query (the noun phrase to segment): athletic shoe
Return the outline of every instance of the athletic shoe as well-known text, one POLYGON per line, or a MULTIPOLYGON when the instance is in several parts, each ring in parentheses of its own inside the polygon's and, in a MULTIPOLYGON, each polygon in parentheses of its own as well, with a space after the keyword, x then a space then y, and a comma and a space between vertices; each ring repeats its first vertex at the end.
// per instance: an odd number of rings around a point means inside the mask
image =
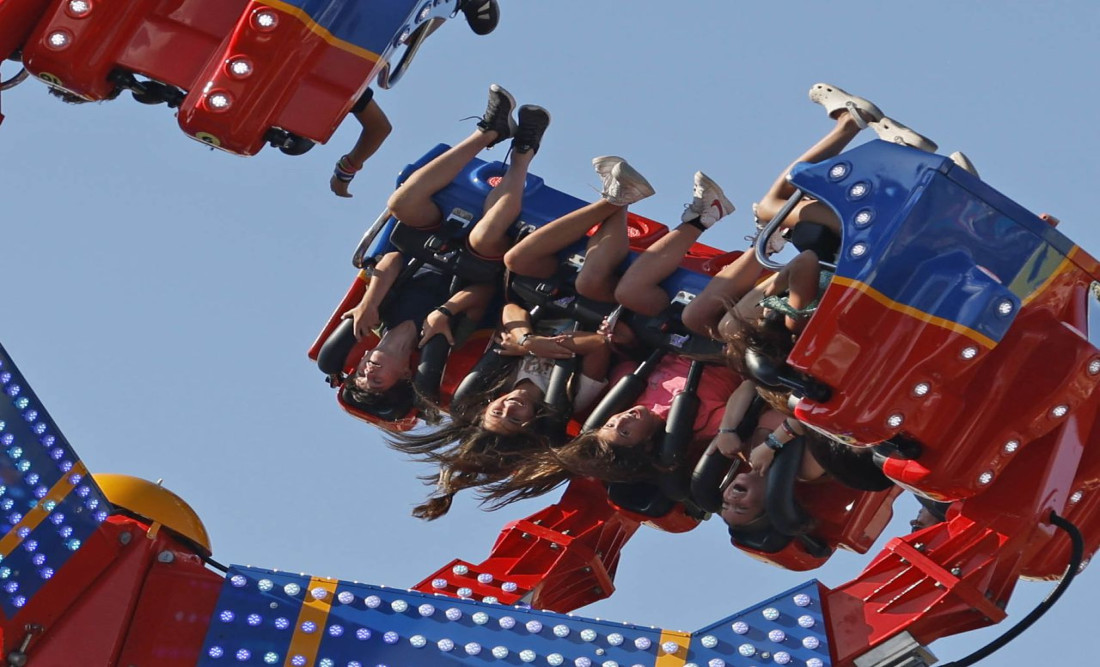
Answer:
POLYGON ((461 5, 461 9, 471 30, 478 35, 486 35, 492 32, 498 25, 500 13, 497 0, 464 0, 461 5))
POLYGON ((694 176, 693 199, 691 203, 687 205, 681 218, 682 222, 687 222, 697 217, 704 228, 708 228, 723 217, 733 212, 735 207, 724 194, 720 186, 702 172, 696 172, 694 176))
POLYGON ((645 178, 622 158, 615 156, 602 156, 593 159, 593 165, 601 180, 602 186, 601 197, 610 203, 619 206, 627 206, 654 194, 655 190, 645 178))
POLYGON ((483 132, 495 131, 498 136, 489 144, 489 148, 513 136, 516 132, 517 126, 511 115, 516 103, 514 97, 502 87, 495 83, 490 85, 487 107, 482 119, 478 122, 477 127, 483 132))
POLYGON ((522 105, 518 111, 519 123, 512 144, 513 152, 518 153, 537 152, 540 146, 541 140, 550 122, 550 114, 546 109, 535 105, 522 105))

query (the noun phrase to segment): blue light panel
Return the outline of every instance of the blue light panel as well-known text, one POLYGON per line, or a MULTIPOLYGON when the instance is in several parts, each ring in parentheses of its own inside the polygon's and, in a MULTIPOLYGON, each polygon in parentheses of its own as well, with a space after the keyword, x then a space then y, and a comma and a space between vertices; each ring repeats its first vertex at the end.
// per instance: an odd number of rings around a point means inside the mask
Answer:
POLYGON ((230 570, 216 607, 198 665, 203 666, 242 664, 335 667, 428 667, 438 665, 530 664, 575 667, 647 667, 674 659, 675 664, 713 667, 784 664, 825 667, 830 661, 817 583, 813 581, 697 632, 691 634, 443 596, 234 565, 230 570))
POLYGON ((108 503, 67 441, 4 349, 0 345, 0 613, 12 619, 56 573, 111 512, 108 503))

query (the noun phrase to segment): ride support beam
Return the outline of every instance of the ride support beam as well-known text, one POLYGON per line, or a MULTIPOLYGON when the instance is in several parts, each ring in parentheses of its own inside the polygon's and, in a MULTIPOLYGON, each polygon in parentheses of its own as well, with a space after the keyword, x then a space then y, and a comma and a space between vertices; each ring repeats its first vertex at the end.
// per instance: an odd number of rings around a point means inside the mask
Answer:
POLYGON ((906 630, 923 645, 939 638, 997 623, 1005 618, 1005 607, 1027 561, 1052 543, 1055 529, 1049 522, 1051 512, 1063 513, 1083 450, 1084 436, 1091 429, 1094 416, 1071 415, 1060 428, 1027 446, 985 493, 954 505, 947 521, 889 542, 883 552, 855 579, 824 595, 835 666, 851 665, 855 658, 906 630))
POLYGON ((24 653, 31 665, 106 665, 155 664, 162 667, 189 667, 197 661, 223 577, 207 569, 200 557, 155 523, 152 527, 125 516, 111 516, 54 576, 52 582, 8 626, 3 638, 5 655, 10 660, 29 636, 24 653))
POLYGON ((417 591, 478 599, 492 597, 504 604, 529 603, 532 607, 565 613, 610 596, 614 590, 613 581, 621 549, 640 526, 639 521, 619 511, 607 501, 606 486, 594 480, 576 479, 571 481, 560 501, 527 518, 510 523, 502 530, 487 559, 476 565, 460 560, 454 560, 412 588, 417 591))

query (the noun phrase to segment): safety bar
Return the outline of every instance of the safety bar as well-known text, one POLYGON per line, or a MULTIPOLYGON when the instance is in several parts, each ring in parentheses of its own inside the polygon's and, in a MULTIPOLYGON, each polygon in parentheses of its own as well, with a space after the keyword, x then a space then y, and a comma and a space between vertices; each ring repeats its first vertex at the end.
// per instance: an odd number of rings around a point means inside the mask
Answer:
POLYGON ((20 71, 10 78, 6 80, 0 81, 0 91, 9 90, 25 80, 29 75, 25 68, 21 68, 20 71))
POLYGON ((355 268, 362 269, 369 267, 366 254, 378 235, 385 226, 391 216, 389 209, 387 207, 367 230, 358 245, 352 257, 352 263, 355 268))
MULTIPOLYGON (((805 192, 796 188, 793 194, 780 210, 759 234, 755 240, 755 253, 757 261, 765 268, 778 272, 784 268, 785 264, 772 261, 767 255, 767 245, 770 238, 779 228, 803 197, 805 192)), ((837 266, 831 262, 819 261, 820 266, 834 272, 837 266)))
POLYGON ((383 89, 389 89, 401 79, 411 64, 419 48, 427 38, 445 19, 437 17, 423 23, 413 32, 406 43, 406 49, 396 67, 391 70, 390 63, 386 64, 378 74, 377 85, 383 89))

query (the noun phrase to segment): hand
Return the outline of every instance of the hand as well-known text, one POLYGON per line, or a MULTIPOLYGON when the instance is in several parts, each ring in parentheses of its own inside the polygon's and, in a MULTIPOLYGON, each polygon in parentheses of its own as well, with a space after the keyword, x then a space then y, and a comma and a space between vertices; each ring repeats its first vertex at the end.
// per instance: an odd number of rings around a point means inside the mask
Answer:
POLYGON ((334 175, 330 179, 329 188, 336 196, 344 198, 352 198, 353 196, 349 191, 350 181, 342 181, 334 175))
POLYGON ((549 359, 565 359, 575 357, 574 353, 564 344, 570 339, 567 335, 552 336, 554 337, 536 336, 532 336, 528 338, 524 346, 526 352, 533 354, 538 357, 549 359))
POLYGON ((450 318, 438 310, 433 310, 426 318, 422 331, 422 335, 418 347, 423 347, 435 336, 441 334, 444 336, 450 345, 454 346, 454 339, 450 324, 450 318))
POLYGON ((744 460, 744 456, 743 451, 744 445, 740 437, 735 433, 719 433, 713 438, 712 443, 717 451, 727 458, 744 460))
POLYGON ((352 319, 353 325, 353 332, 356 338, 360 340, 370 335, 381 323, 377 307, 360 303, 360 304, 347 311, 341 315, 341 319, 352 319))
POLYGON ((503 356, 522 356, 526 354, 526 349, 520 345, 516 337, 506 332, 498 334, 497 341, 499 348, 499 354, 503 356))
POLYGON ((754 448, 750 454, 749 461, 753 471, 761 476, 765 476, 775 456, 776 452, 765 444, 760 444, 754 448))

